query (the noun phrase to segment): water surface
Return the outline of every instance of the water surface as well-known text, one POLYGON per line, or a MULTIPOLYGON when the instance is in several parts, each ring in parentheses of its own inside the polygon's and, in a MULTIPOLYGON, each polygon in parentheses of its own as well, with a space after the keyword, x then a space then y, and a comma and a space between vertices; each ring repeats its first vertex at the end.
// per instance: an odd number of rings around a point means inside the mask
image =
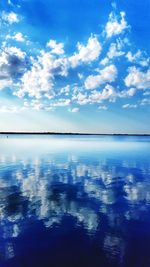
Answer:
POLYGON ((0 135, 0 267, 109 267, 150 267, 150 137, 104 136, 21 136, 17 135, 11 136, 0 135))

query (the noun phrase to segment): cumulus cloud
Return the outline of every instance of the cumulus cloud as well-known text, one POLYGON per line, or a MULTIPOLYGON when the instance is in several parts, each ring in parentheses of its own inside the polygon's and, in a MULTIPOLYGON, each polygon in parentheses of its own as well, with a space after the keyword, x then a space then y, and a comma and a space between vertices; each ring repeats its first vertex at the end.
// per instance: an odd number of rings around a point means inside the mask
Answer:
POLYGON ((122 50, 121 52, 119 46, 117 43, 112 43, 110 46, 109 50, 107 54, 107 56, 111 59, 115 57, 119 57, 125 54, 122 50))
POLYGON ((2 13, 2 18, 1 16, 2 20, 4 20, 6 22, 10 24, 17 23, 19 22, 19 18, 17 14, 13 12, 7 13, 4 11, 2 13))
POLYGON ((73 94, 72 100, 75 101, 80 105, 84 105, 89 103, 90 101, 90 99, 89 99, 87 94, 82 92, 78 92, 74 91, 74 96, 73 94))
POLYGON ((141 55, 141 51, 139 49, 137 53, 133 55, 131 51, 130 51, 126 54, 126 58, 127 58, 129 62, 134 62, 138 59, 139 59, 141 55))
POLYGON ((111 43, 107 53, 106 54, 106 55, 100 62, 101 65, 107 65, 111 62, 109 61, 116 57, 117 58, 126 54, 124 53, 126 52, 122 51, 124 46, 125 47, 127 45, 127 41, 126 38, 122 39, 121 38, 117 38, 117 40, 115 42, 111 43))
POLYGON ((114 98, 116 97, 116 93, 114 89, 114 87, 110 86, 112 85, 107 84, 104 89, 103 89, 100 91, 93 91, 91 95, 90 94, 90 98, 91 102, 95 103, 94 102, 98 103, 104 100, 110 99, 109 100, 114 98))
POLYGON ((133 97, 136 93, 136 88, 129 88, 131 89, 120 91, 122 92, 118 92, 118 96, 120 97, 124 97, 122 98, 127 97, 133 97))
POLYGON ((50 53, 44 52, 46 51, 41 51, 41 55, 36 58, 38 59, 33 59, 32 66, 30 70, 29 70, 22 76, 20 89, 14 94, 18 96, 19 97, 24 97, 26 94, 31 97, 42 98, 40 97, 44 96, 50 99, 54 97, 55 93, 53 89, 55 76, 59 76, 66 77, 68 73, 68 62, 66 58, 58 58, 58 59, 50 53))
POLYGON ((23 104, 23 110, 30 108, 36 110, 41 110, 42 109, 44 105, 43 104, 38 101, 40 100, 34 99, 33 99, 30 101, 25 100, 23 104))
POLYGON ((76 113, 80 110, 79 109, 78 107, 70 109, 69 108, 69 112, 76 113))
POLYGON ((47 48, 48 46, 51 50, 51 53, 58 55, 63 55, 64 53, 64 44, 62 43, 58 43, 54 40, 50 40, 47 44, 47 48))
POLYGON ((149 68, 146 72, 142 71, 134 66, 128 69, 129 74, 126 77, 124 81, 127 87, 133 86, 137 88, 138 89, 150 89, 150 70, 149 68))
POLYGON ((26 59, 26 53, 21 50, 20 48, 14 47, 3 47, 0 52, 0 75, 1 85, 1 89, 9 86, 12 85, 12 80, 17 78, 21 76, 26 69, 26 62, 25 57, 26 59))
MULTIPOLYGON (((50 48, 50 52, 43 51, 45 50, 40 51, 40 55, 36 59, 32 57, 32 63, 30 69, 24 73, 20 80, 21 82, 19 90, 13 93, 19 97, 23 97, 27 95, 31 97, 41 98, 42 96, 46 97, 50 99, 54 97, 55 95, 54 89, 55 79, 59 76, 63 77, 67 77, 70 69, 74 68, 78 65, 91 62, 96 59, 99 55, 101 51, 101 46, 96 36, 91 36, 88 40, 87 46, 82 45, 78 42, 78 53, 76 53, 72 56, 67 57, 64 53, 64 47, 63 43, 58 43, 54 40, 51 40, 47 43, 47 47, 50 48)), ((65 94, 65 95, 69 94, 68 87, 60 89, 59 94, 65 94)))
MULTIPOLYGON (((45 93, 49 93, 50 95, 50 90, 52 89, 53 85, 53 78, 51 74, 45 69, 43 69, 39 66, 35 64, 34 64, 31 69, 25 73, 21 79, 21 85, 20 89, 17 92, 13 93, 19 97, 23 97, 27 94, 28 96, 33 97, 39 98, 45 93)), ((53 91, 52 94, 53 96, 53 91)))
POLYGON ((90 91, 90 94, 88 94, 84 92, 80 92, 76 93, 77 94, 73 96, 72 101, 74 101, 78 103, 80 105, 92 104, 96 103, 100 103, 105 100, 114 101, 117 95, 115 90, 114 87, 108 84, 100 91, 94 90, 90 91))
POLYGON ((115 35, 121 34, 123 31, 129 27, 127 24, 126 19, 125 21, 125 16, 126 16, 125 12, 120 12, 120 16, 119 17, 112 12, 111 12, 109 16, 109 19, 106 25, 105 30, 107 38, 109 38, 115 35))
POLYGON ((107 65, 109 63, 109 59, 110 58, 106 57, 100 61, 100 64, 103 65, 107 65))
MULTIPOLYGON (((132 97, 135 95, 136 91, 136 89, 135 88, 131 88, 127 90, 117 91, 114 87, 109 84, 105 84, 107 85, 102 89, 100 90, 96 90, 84 91, 80 92, 76 91, 72 98, 72 101, 75 102, 80 105, 92 104, 101 103, 104 101, 115 102, 116 100, 116 98, 123 98, 132 97)), ((104 105, 102 105, 98 108, 106 110, 108 108, 104 105)))
POLYGON ((8 35, 7 34, 6 39, 10 39, 20 42, 24 42, 25 40, 25 39, 22 33, 20 32, 19 32, 15 34, 11 36, 12 35, 8 35))
POLYGON ((6 88, 11 88, 12 84, 13 86, 13 81, 11 79, 7 78, 8 79, 0 79, 0 90, 2 90, 6 88))
POLYGON ((85 81, 85 88, 88 89, 94 89, 98 87, 103 84, 108 83, 106 82, 111 82, 115 81, 115 80, 117 76, 117 70, 116 66, 112 64, 113 65, 110 65, 101 70, 100 70, 98 75, 92 75, 88 76, 86 80, 85 81))
MULTIPOLYGON (((119 16, 112 12, 106 25, 105 30, 106 35, 101 35, 102 40, 108 38, 115 36, 116 37, 111 43, 108 39, 101 59, 102 45, 98 36, 93 34, 90 36, 85 44, 78 42, 75 52, 70 55, 65 52, 63 42, 57 42, 56 40, 50 39, 42 50, 35 46, 34 50, 29 47, 25 52, 21 49, 11 45, 13 39, 17 41, 16 46, 25 47, 27 38, 20 32, 13 32, 10 30, 8 35, 5 37, 0 50, 0 90, 7 88, 11 88, 12 94, 23 99, 24 103, 24 109, 30 108, 36 110, 53 110, 58 107, 67 107, 67 110, 74 113, 79 111, 78 105, 95 104, 99 104, 99 109, 106 110, 107 106, 103 105, 103 101, 114 101, 118 98, 130 98, 134 96, 138 89, 146 89, 150 88, 150 70, 144 71, 134 66, 128 69, 128 73, 124 80, 126 88, 121 92, 118 85, 116 89, 112 86, 115 81, 119 84, 122 78, 118 73, 119 69, 117 64, 122 55, 126 65, 128 60, 128 62, 138 64, 146 68, 150 60, 139 49, 136 54, 131 51, 126 52, 127 50, 128 39, 118 35, 122 33, 129 27, 125 18, 125 12, 120 12, 119 16)), ((2 12, 2 18, 6 23, 2 25, 10 27, 10 24, 19 22, 19 18, 17 14, 13 12, 8 13, 2 12)), ((122 108, 135 108, 135 104, 125 104, 122 108)), ((143 100, 140 105, 146 105, 147 100, 143 100)), ((122 67, 121 74, 124 70, 122 67)))
POLYGON ((74 55, 69 58, 69 62, 70 62, 72 68, 74 68, 83 63, 89 63, 95 60, 99 57, 100 53, 101 53, 102 47, 96 36, 91 36, 88 40, 87 45, 85 45, 85 46, 79 43, 77 45, 78 51, 79 52, 74 54, 74 55))
MULTIPOLYGON (((101 47, 96 37, 90 37, 87 46, 85 46, 78 44, 79 53, 72 56, 68 57, 64 55, 63 44, 55 41, 51 40, 47 43, 47 47, 51 49, 48 53, 42 50, 37 58, 32 58, 32 65, 29 70, 26 71, 20 80, 20 86, 19 90, 15 91, 14 94, 19 97, 24 97, 26 94, 30 97, 40 98, 44 96, 50 99, 55 96, 54 88, 55 80, 58 76, 67 77, 69 69, 76 66, 81 63, 84 63, 92 61, 98 57, 101 49, 101 47), (75 65, 73 57, 75 56, 77 60, 75 65)), ((58 94, 63 94, 68 95, 70 90, 67 86, 59 90, 58 94)))
POLYGON ((136 63, 144 67, 148 66, 149 62, 150 62, 150 58, 146 58, 143 54, 142 51, 138 50, 134 55, 130 50, 126 55, 126 59, 127 58, 129 62, 134 63, 136 63))

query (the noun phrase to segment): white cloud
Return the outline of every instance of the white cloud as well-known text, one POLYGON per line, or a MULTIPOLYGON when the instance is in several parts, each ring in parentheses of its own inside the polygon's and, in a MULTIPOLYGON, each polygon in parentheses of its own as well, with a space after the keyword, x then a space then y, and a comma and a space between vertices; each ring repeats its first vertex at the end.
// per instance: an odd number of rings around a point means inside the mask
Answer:
MULTIPOLYGON (((21 79, 21 88, 14 94, 17 95, 19 97, 24 97, 25 94, 27 94, 31 97, 34 97, 39 98, 45 93, 50 93, 50 91, 53 87, 53 78, 51 74, 49 73, 47 69, 43 68, 36 64, 35 63, 32 67, 32 69, 26 72, 21 79)), ((52 93, 53 95, 53 92, 52 93)))
POLYGON ((44 106, 42 105, 44 104, 38 103, 40 104, 35 104, 33 107, 34 110, 42 110, 44 106))
POLYGON ((24 59, 26 55, 26 53, 19 48, 15 47, 16 46, 13 46, 9 47, 3 47, 2 54, 2 55, 6 54, 4 55, 14 55, 21 59, 24 59))
MULTIPOLYGON (((78 103, 80 105, 92 104, 97 103, 101 103, 102 101, 109 100, 110 102, 114 101, 117 96, 117 95, 114 88, 110 85, 108 84, 100 91, 95 91, 97 90, 91 91, 90 90, 90 94, 79 92, 75 95, 72 97, 72 101, 74 101, 78 103)), ((105 105, 100 106, 104 108, 101 109, 107 109, 103 106, 105 105)))
POLYGON ((27 94, 31 97, 41 98, 43 96, 47 97, 49 99, 53 98, 55 95, 55 93, 53 89, 54 86, 55 76, 63 76, 63 77, 67 76, 68 72, 68 62, 66 58, 60 58, 56 59, 51 53, 47 53, 43 51, 42 51, 40 57, 39 55, 37 59, 33 59, 31 70, 29 70, 22 76, 21 81, 20 89, 14 94, 18 96, 19 97, 24 97, 25 94, 27 94))
MULTIPOLYGON (((33 110, 40 110, 44 109, 44 104, 42 103, 37 99, 32 99, 30 106, 33 110)), ((24 106, 27 107, 28 107, 28 104, 24 103, 24 106)))
POLYGON ((127 58, 129 62, 134 63, 136 63, 144 67, 148 66, 149 62, 150 62, 150 58, 146 58, 142 52, 143 51, 138 50, 137 53, 133 54, 130 50, 126 55, 126 59, 127 58))
POLYGON ((125 19, 125 14, 126 16, 125 12, 120 12, 120 18, 118 18, 112 11, 109 16, 109 20, 106 25, 105 30, 107 38, 109 38, 113 36, 113 35, 117 35, 122 33, 124 30, 128 28, 128 27, 127 23, 125 19))
POLYGON ((77 107, 75 108, 69 109, 70 112, 75 113, 79 111, 79 108, 77 107))
POLYGON ((127 87, 133 86, 137 88, 138 89, 150 89, 150 69, 147 70, 147 72, 142 71, 138 69, 134 66, 135 67, 130 67, 128 70, 129 74, 126 77, 124 81, 127 87))
POLYGON ((80 105, 84 105, 90 102, 89 98, 88 98, 87 94, 80 92, 77 91, 77 93, 74 89, 74 94, 72 98, 73 101, 75 101, 80 105))
POLYGON ((51 53, 58 55, 63 55, 64 53, 64 44, 62 43, 58 43, 54 40, 50 40, 47 44, 47 48, 48 46, 51 50, 51 53))
POLYGON ((145 105, 150 105, 150 99, 148 98, 144 98, 143 100, 142 98, 140 105, 144 106, 145 105))
POLYGON ((25 39, 22 33, 20 32, 16 33, 17 34, 10 36, 12 35, 8 35, 7 34, 6 39, 10 39, 15 40, 19 42, 24 42, 25 40, 25 39))
POLYGON ((95 75, 90 75, 85 81, 85 88, 88 89, 94 89, 98 87, 103 84, 108 83, 106 82, 111 82, 115 81, 115 80, 117 76, 117 70, 115 66, 115 65, 111 64, 113 65, 110 65, 99 71, 100 73, 100 74, 93 76, 95 75))
POLYGON ((60 94, 65 94, 66 96, 69 95, 70 89, 70 85, 68 85, 64 87, 60 89, 59 95, 60 94))
MULTIPOLYGON (((55 107, 62 107, 69 106, 71 102, 71 101, 72 100, 63 98, 61 99, 56 99, 52 101, 54 102, 50 102, 44 101, 44 102, 40 99, 33 99, 30 101, 24 101, 24 109, 28 109, 29 107, 29 109, 38 110, 44 110, 48 111, 52 110, 51 111, 55 109, 55 107)), ((74 112, 76 111, 71 111, 74 112)))
POLYGON ((0 58, 0 88, 2 89, 12 86, 13 82, 12 82, 14 77, 16 77, 24 72, 26 68, 26 63, 25 61, 26 53, 21 50, 20 48, 15 47, 11 46, 13 47, 3 47, 1 51, 0 58))
POLYGON ((107 110, 109 108, 107 106, 103 105, 102 105, 97 108, 100 110, 107 110))
POLYGON ((136 92, 136 89, 134 88, 129 88, 131 89, 127 90, 127 95, 130 96, 134 96, 136 92))
POLYGON ((146 91, 144 92, 143 93, 144 96, 149 96, 150 95, 150 91, 146 91))
POLYGON ((30 105, 28 101, 26 100, 25 100, 23 105, 24 105, 25 108, 28 108, 30 105))
POLYGON ((131 104, 127 103, 129 104, 124 104, 122 107, 122 108, 127 109, 133 108, 137 108, 137 105, 135 104, 131 104))
POLYGON ((51 104, 51 106, 56 107, 61 107, 70 105, 71 101, 70 99, 59 99, 58 101, 51 104))
POLYGON ((105 58, 101 60, 100 64, 102 65, 106 65, 110 62, 109 61, 108 57, 105 57, 105 58))
POLYGON ((58 58, 57 58, 49 52, 41 51, 41 55, 39 56, 37 60, 35 60, 36 65, 40 66, 44 69, 47 69, 53 76, 58 75, 63 76, 67 76, 68 72, 68 62, 67 58, 62 57, 58 58))
POLYGON ((81 81, 84 77, 83 73, 78 73, 78 76, 81 81))
POLYGON ((13 12, 7 13, 4 11, 2 13, 2 19, 10 24, 17 23, 19 22, 19 18, 17 14, 13 12))
MULTIPOLYGON (((7 39, 15 40, 18 42, 24 42, 26 39, 21 32, 14 32, 13 35, 7 35, 1 47, 0 60, 0 89, 11 88, 14 95, 24 98, 27 97, 28 101, 24 101, 24 109, 28 108, 36 110, 53 110, 58 107, 65 106, 71 112, 79 112, 78 105, 94 104, 96 103, 100 105, 98 109, 106 110, 108 105, 102 105, 104 101, 114 102, 118 98, 126 98, 133 97, 138 89, 146 89, 150 88, 150 70, 145 72, 135 67, 129 67, 129 72, 124 81, 128 89, 120 91, 119 86, 115 89, 111 84, 116 80, 118 73, 117 67, 112 63, 115 56, 119 57, 125 54, 123 50, 127 51, 126 45, 129 40, 117 36, 113 42, 109 42, 110 46, 104 51, 104 57, 101 61, 100 56, 102 48, 97 35, 91 35, 86 44, 77 43, 77 51, 69 55, 65 54, 64 49, 64 44, 51 39, 46 45, 45 49, 41 50, 37 48, 33 51, 33 56, 27 57, 27 54, 19 48, 12 46, 7 47, 6 44, 7 39), (84 65, 89 64, 87 69, 84 65), (76 70, 72 68, 81 67, 76 70), (74 108, 70 108, 73 104, 74 108), (105 66, 100 66, 100 64, 105 66)), ((120 18, 111 13, 106 28, 106 33, 108 38, 118 35, 124 31, 128 26, 125 20, 125 13, 121 11, 120 18)), ((146 66, 143 55, 139 49, 135 55, 130 52, 126 53, 126 57, 130 63, 139 61, 141 65, 146 66)), ((136 108, 135 104, 125 104, 122 108, 136 108)), ((144 105, 147 100, 143 100, 140 105, 144 105)), ((15 18, 14 21, 9 21, 10 24, 15 22, 15 18)), ((120 75, 118 81, 120 84, 120 75)))
POLYGON ((6 88, 10 88, 13 84, 13 81, 12 80, 8 78, 9 79, 6 79, 0 80, 0 90, 2 90, 6 88))
POLYGON ((139 60, 140 55, 141 57, 141 52, 139 49, 137 53, 133 55, 131 51, 130 51, 126 54, 126 58, 127 58, 129 62, 135 62, 138 58, 139 60))
MULTIPOLYGON (((20 79, 20 83, 19 90, 16 90, 13 94, 19 97, 23 97, 27 95, 30 97, 34 97, 38 99, 42 97, 46 98, 51 99, 56 96, 54 84, 55 84, 55 80, 58 76, 67 77, 69 69, 72 67, 72 57, 67 57, 63 54, 64 52, 62 50, 64 45, 53 40, 49 40, 51 41, 46 45, 52 49, 49 53, 42 50, 37 58, 31 58, 31 62, 32 64, 30 70, 26 71, 20 79)), ((92 61, 97 58, 100 52, 101 47, 96 37, 90 37, 87 46, 83 46, 78 44, 79 53, 73 56, 77 56, 78 60, 78 64, 85 62, 92 61)), ((69 95, 70 88, 67 86, 60 89, 60 91, 56 90, 58 95, 62 94, 69 95)), ((62 105, 59 102, 58 105, 62 105)))
POLYGON ((13 7, 13 5, 11 1, 12 0, 8 0, 8 5, 12 5, 13 7))
POLYGON ((89 97, 91 102, 94 103, 98 103, 104 100, 110 99, 109 100, 114 98, 116 97, 116 93, 114 89, 111 85, 107 84, 103 90, 101 91, 93 91, 91 95, 89 97))
POLYGON ((50 106, 46 106, 45 105, 44 110, 49 112, 50 111, 54 111, 55 109, 55 108, 50 106))
POLYGON ((118 38, 115 43, 111 43, 111 44, 105 58, 102 60, 101 60, 100 64, 103 65, 107 65, 110 61, 110 59, 113 59, 115 57, 119 57, 124 55, 125 53, 126 52, 122 51, 123 46, 126 44, 126 39, 124 38, 123 40, 119 38, 118 38))
POLYGON ((9 107, 4 105, 0 107, 0 112, 3 113, 17 113, 18 112, 18 108, 15 106, 11 106, 9 107))
POLYGON ((79 43, 77 44, 78 52, 79 53, 76 53, 72 56, 69 59, 70 63, 72 68, 74 68, 83 63, 89 63, 95 60, 99 57, 100 54, 102 49, 101 45, 96 36, 91 36, 88 40, 88 42, 86 46, 83 45, 79 43))
POLYGON ((123 51, 120 51, 119 47, 116 43, 112 43, 110 46, 109 50, 107 54, 107 56, 111 59, 115 57, 119 57, 125 54, 123 51))
POLYGON ((25 100, 24 102, 24 106, 20 109, 23 110, 30 109, 40 111, 38 110, 53 111, 55 108, 54 107, 49 104, 50 103, 40 101, 40 99, 32 99, 31 101, 30 101, 25 100))
POLYGON ((131 88, 127 90, 124 90, 118 93, 118 96, 121 97, 131 97, 135 95, 136 93, 136 88, 131 88))

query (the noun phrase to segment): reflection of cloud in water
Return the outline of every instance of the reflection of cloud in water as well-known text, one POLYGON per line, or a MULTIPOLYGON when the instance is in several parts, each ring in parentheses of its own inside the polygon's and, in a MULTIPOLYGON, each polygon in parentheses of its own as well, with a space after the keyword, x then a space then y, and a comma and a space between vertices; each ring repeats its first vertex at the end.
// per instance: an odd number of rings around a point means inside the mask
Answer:
POLYGON ((124 240, 121 238, 117 236, 110 234, 106 234, 105 238, 104 239, 104 250, 108 259, 112 262, 117 260, 118 262, 122 263, 123 261, 125 247, 124 240))
MULTIPOLYGON (((150 185, 148 180, 149 166, 140 165, 135 162, 119 161, 114 164, 113 160, 100 159, 93 162, 84 159, 71 153, 66 159, 52 156, 44 158, 36 156, 32 159, 17 158, 15 155, 9 160, 1 155, 0 160, 2 167, 0 170, 0 222, 3 233, 3 239, 6 239, 5 257, 10 258, 14 256, 14 252, 13 243, 6 241, 11 238, 13 239, 20 235, 27 220, 31 218, 42 221, 44 226, 48 228, 61 225, 64 216, 71 216, 76 223, 76 227, 82 227, 93 237, 101 226, 101 217, 104 217, 108 226, 112 229, 117 227, 118 229, 122 229, 122 222, 132 219, 139 219, 141 210, 137 209, 138 205, 144 200, 146 205, 150 203, 150 185), (116 213, 115 206, 120 200, 123 204, 123 209, 116 213), (7 168, 7 162, 9 162, 9 166, 7 168)), ((105 253, 109 255, 109 258, 113 258, 120 257, 120 261, 124 254, 125 245, 124 240, 116 235, 109 234, 104 234, 103 247, 105 253)))

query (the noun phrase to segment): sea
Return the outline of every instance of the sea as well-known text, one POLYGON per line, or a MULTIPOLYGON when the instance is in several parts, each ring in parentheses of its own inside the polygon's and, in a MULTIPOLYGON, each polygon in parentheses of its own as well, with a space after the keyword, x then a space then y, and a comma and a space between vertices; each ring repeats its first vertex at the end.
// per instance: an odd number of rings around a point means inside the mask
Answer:
POLYGON ((0 267, 150 267, 150 136, 135 136, 61 135, 4 135, 0 136, 0 267))

